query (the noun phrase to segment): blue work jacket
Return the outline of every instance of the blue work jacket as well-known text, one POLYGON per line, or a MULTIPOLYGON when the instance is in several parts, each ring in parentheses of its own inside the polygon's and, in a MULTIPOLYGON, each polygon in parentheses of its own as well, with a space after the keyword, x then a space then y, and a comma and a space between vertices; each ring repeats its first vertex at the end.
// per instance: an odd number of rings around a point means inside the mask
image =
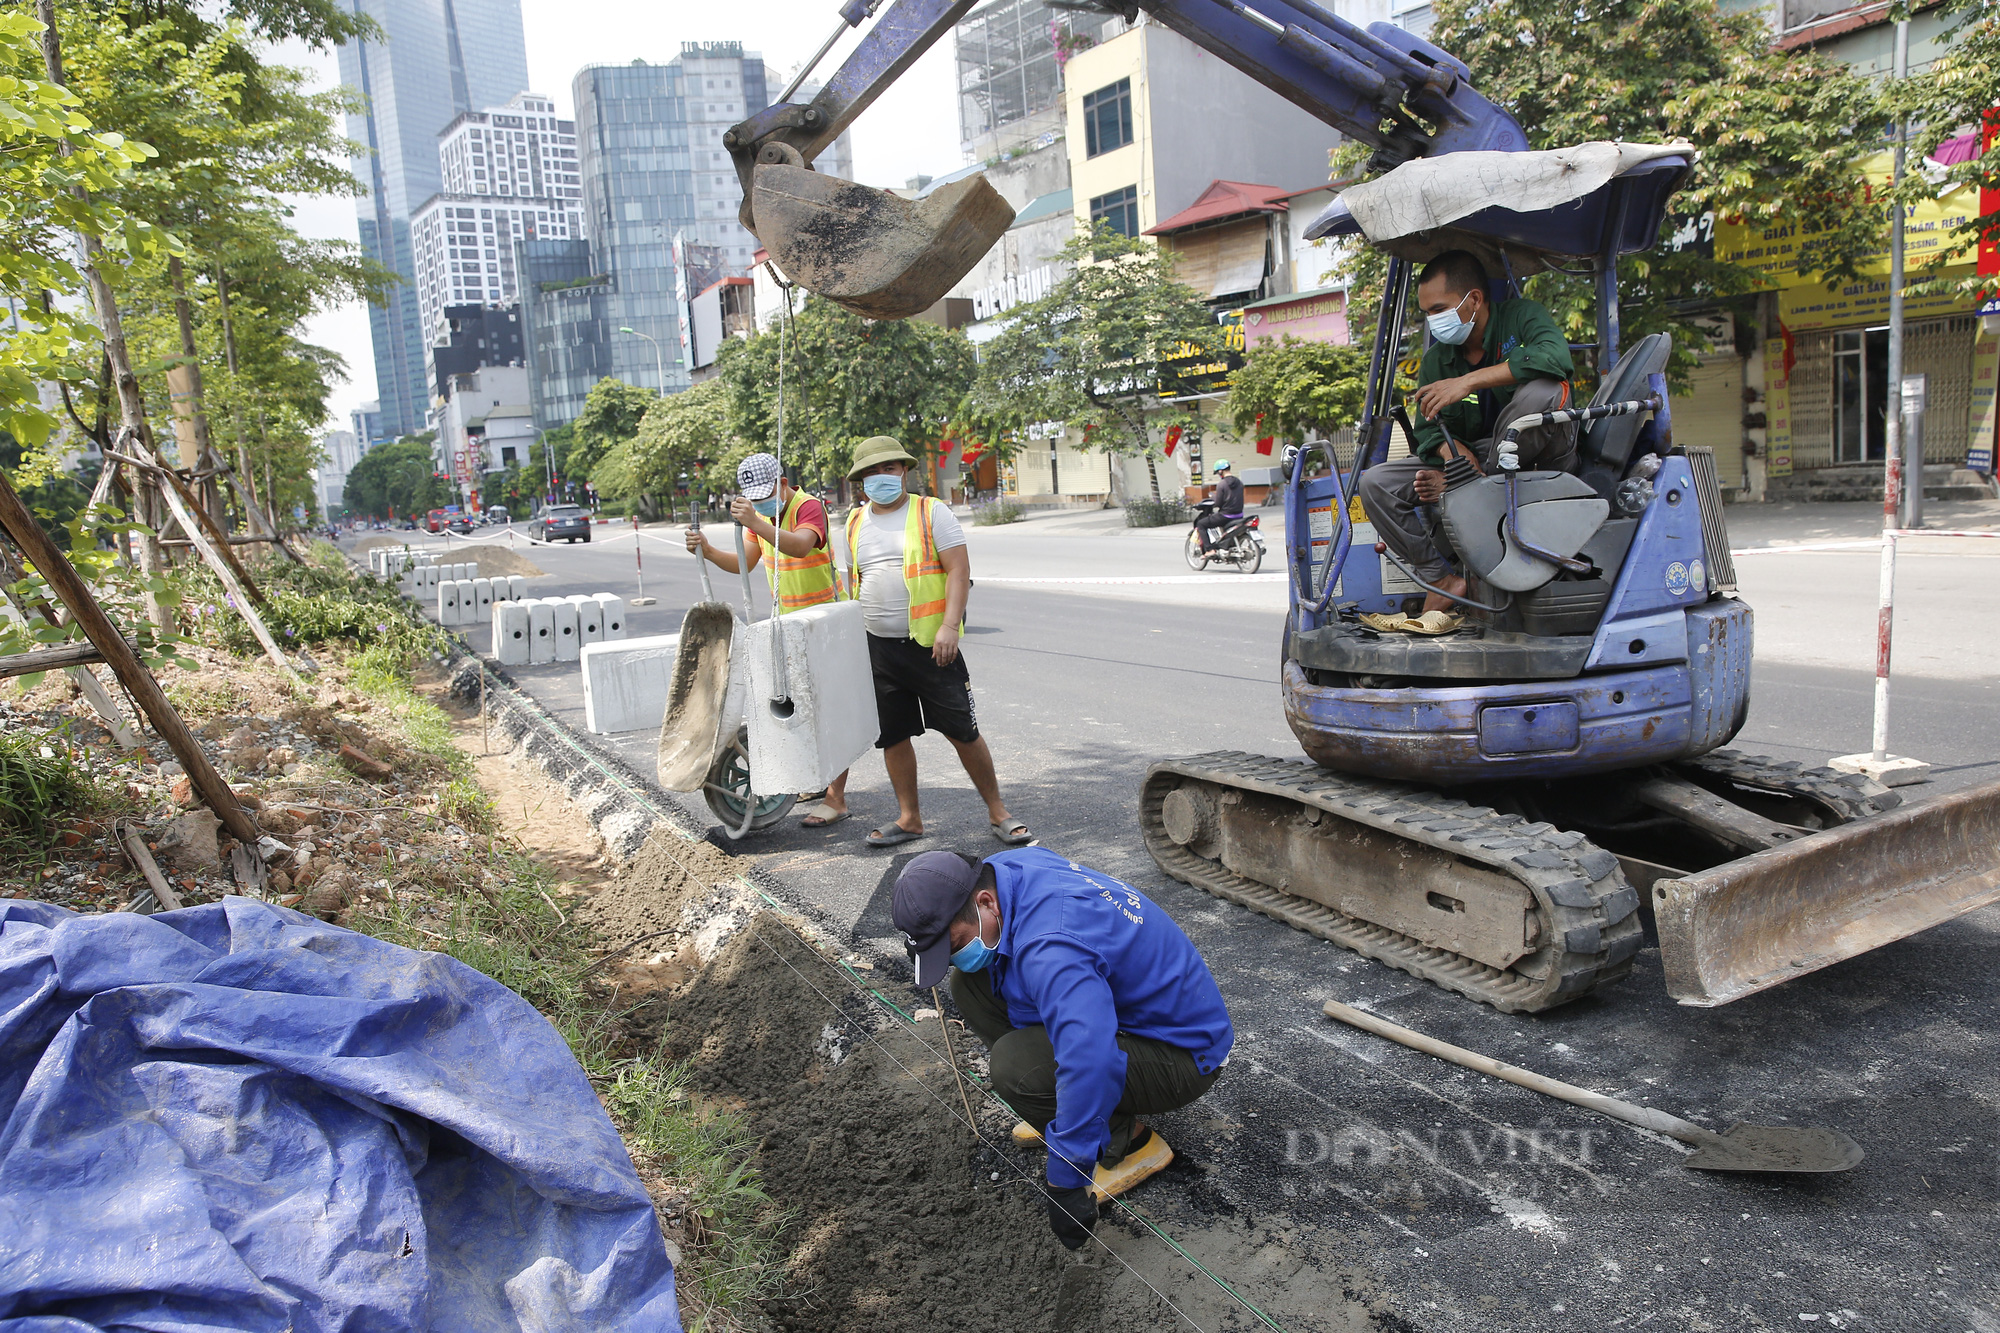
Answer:
POLYGON ((992 983, 1015 1027, 1045 1026, 1057 1065, 1057 1114, 1047 1131, 1049 1185, 1060 1189, 1085 1184, 1109 1137, 1108 1119, 1123 1096, 1127 1061, 1115 1038, 1121 1032, 1188 1050, 1202 1074, 1213 1072, 1227 1060, 1234 1032, 1216 981, 1188 938, 1162 909, 1125 883, 1035 846, 987 857, 994 868, 1002 923, 997 956, 989 965, 992 983))

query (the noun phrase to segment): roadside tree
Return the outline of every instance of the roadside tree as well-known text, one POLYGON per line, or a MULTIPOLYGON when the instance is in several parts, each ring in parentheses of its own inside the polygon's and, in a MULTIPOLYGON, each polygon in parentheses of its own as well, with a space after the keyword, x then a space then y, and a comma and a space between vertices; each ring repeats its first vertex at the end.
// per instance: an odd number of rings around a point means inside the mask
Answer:
POLYGON ((1145 239, 1121 236, 1102 225, 1069 241, 1057 262, 1068 270, 1044 297, 1010 311, 1006 329, 983 348, 975 399, 983 412, 1018 424, 1059 423, 1106 455, 1146 456, 1155 500, 1160 498, 1155 439, 1174 427, 1197 431, 1202 423, 1194 411, 1162 400, 1160 389, 1174 362, 1212 362, 1223 356, 1223 334, 1212 313, 1193 289, 1173 278, 1173 257, 1145 239))
POLYGON ((2000 285, 1991 275, 1948 278, 1941 271, 1949 261, 1960 262, 1981 241, 2000 246, 2000 189, 2000 10, 1989 0, 1950 0, 1942 7, 1950 23, 1937 43, 1943 50, 1926 71, 1891 85, 1884 97, 1892 117, 1911 121, 1908 164, 1900 200, 1906 207, 1960 188, 1967 206, 1967 219, 1952 230, 1952 243, 1921 271, 1924 289, 1956 289, 1963 295, 1993 294, 2000 285), (1938 173, 1923 164, 1938 153, 1945 140, 1972 134, 1972 152, 1938 173))
POLYGON ((1237 433, 1253 438, 1273 436, 1298 444, 1311 434, 1328 435, 1357 423, 1365 395, 1368 354, 1365 348, 1307 341, 1287 336, 1280 342, 1264 342, 1247 351, 1244 365, 1232 374, 1227 406, 1237 433))
POLYGON ((691 501, 697 488, 694 459, 705 458, 718 463, 730 452, 728 387, 720 378, 705 381, 659 402, 642 420, 635 435, 621 442, 596 463, 590 477, 599 495, 633 502, 644 519, 653 520, 675 511, 679 486, 686 475, 691 501))

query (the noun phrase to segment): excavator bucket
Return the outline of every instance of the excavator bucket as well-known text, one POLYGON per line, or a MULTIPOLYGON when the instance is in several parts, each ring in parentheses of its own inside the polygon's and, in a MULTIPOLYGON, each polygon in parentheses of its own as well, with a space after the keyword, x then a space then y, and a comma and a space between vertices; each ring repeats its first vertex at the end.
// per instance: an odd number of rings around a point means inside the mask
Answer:
POLYGON ((953 182, 916 201, 800 167, 780 163, 758 165, 754 172, 752 211, 757 235, 786 278, 866 318, 889 321, 919 314, 936 304, 990 249, 1012 223, 1015 212, 981 175, 953 182))
POLYGON ((1846 824, 1688 876, 1655 881, 1652 890, 1668 992, 1682 1004, 1705 1007, 1721 1005, 1929 928, 2000 899, 2000 783, 1992 783, 1846 824))
POLYGON ((684 616, 657 754, 657 775, 662 786, 673 791, 699 791, 720 755, 735 739, 742 720, 742 671, 731 669, 737 619, 721 602, 705 601, 692 606, 684 616))

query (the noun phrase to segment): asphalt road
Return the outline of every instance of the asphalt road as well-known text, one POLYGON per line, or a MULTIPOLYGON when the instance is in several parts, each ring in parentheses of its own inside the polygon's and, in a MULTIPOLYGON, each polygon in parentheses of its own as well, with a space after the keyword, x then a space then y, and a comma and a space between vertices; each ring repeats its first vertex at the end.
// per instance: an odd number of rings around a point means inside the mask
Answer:
MULTIPOLYGON (((1259 1262, 1233 1276, 1289 1330, 1340 1327, 1341 1292, 1387 1293, 1396 1328, 1437 1329, 1866 1327, 2000 1333, 1996 1108, 2000 1108, 2000 1008, 1990 979, 2000 908, 1992 908, 1714 1011, 1678 1008, 1666 997, 1654 949, 1621 986, 1536 1018, 1504 1016, 1166 879, 1138 842, 1134 794, 1152 759, 1226 747, 1295 757, 1276 693, 1282 582, 1215 573, 1189 578, 1173 530, 1129 534, 1096 515, 1065 515, 972 534, 975 587, 965 651, 1009 806, 1051 847, 1127 879, 1175 915, 1211 961, 1240 1030, 1229 1073, 1205 1101, 1162 1122, 1182 1161, 1146 1191, 1146 1206, 1203 1254, 1235 1253, 1214 1238, 1262 1227, 1259 1262), (1828 1125, 1848 1131, 1870 1154, 1856 1172, 1827 1178, 1699 1175, 1679 1168, 1679 1149, 1664 1141, 1330 1024, 1318 1012, 1333 997, 1506 1060, 1721 1129, 1735 1121, 1828 1125)), ((1868 747, 1877 552, 1847 549, 1748 555, 1739 561, 1743 592, 1759 614, 1753 704, 1739 748, 1813 761, 1868 747)), ((2000 718, 1992 664, 2000 645, 2000 542, 1919 538, 1900 565, 1892 748, 1936 764, 1934 783, 1907 798, 2000 777, 2000 718)), ((736 847, 895 977, 904 965, 887 916, 888 889, 907 854, 933 847, 991 851, 982 808, 942 739, 918 740, 929 839, 887 854, 862 847, 863 833, 895 812, 879 762, 864 757, 849 788, 858 818, 820 833, 788 825, 736 847)), ((1735 546, 1862 540, 1875 523, 1864 505, 1732 511, 1735 546)), ((631 537, 524 553, 547 571, 535 590, 635 592, 631 537)), ((699 591, 690 556, 648 539, 645 587, 660 603, 632 612, 632 633, 670 633, 699 591)), ((576 668, 513 668, 513 679, 581 732, 576 668)), ((637 733, 600 742, 650 775, 654 736, 637 733)), ((1931 522, 1992 523, 1990 509, 1938 514, 1931 522)))

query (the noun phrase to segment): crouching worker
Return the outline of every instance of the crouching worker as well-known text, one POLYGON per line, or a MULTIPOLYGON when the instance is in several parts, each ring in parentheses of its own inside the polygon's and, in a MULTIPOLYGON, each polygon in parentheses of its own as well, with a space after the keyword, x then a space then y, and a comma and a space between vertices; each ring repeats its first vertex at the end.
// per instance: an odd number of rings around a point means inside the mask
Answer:
POLYGON ((902 871, 893 895, 893 923, 904 933, 922 990, 951 977, 952 994, 969 1027, 989 1048, 993 1090, 1026 1122, 1014 1129, 1017 1140, 1043 1139, 1049 1150, 1046 1175, 1050 1226, 1066 1248, 1080 1248, 1097 1220, 1098 1201, 1121 1193, 1170 1164, 1174 1155, 1159 1135, 1137 1119, 1192 1104, 1212 1087, 1232 1049, 1233 1030, 1216 982, 1188 938, 1163 910, 1130 886, 1037 846, 995 854, 979 864, 943 850, 920 854, 902 871))

